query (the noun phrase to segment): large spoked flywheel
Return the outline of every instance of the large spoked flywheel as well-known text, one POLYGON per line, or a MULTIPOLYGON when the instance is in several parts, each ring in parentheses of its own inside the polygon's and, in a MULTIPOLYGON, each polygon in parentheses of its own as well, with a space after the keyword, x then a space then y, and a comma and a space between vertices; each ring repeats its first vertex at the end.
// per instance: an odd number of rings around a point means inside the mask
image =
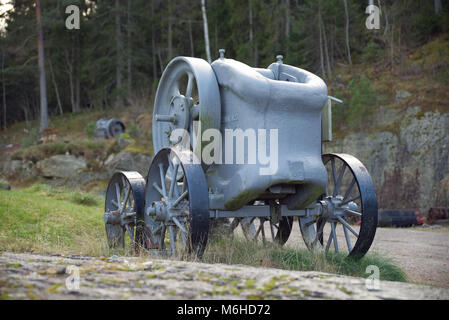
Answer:
POLYGON ((164 254, 172 256, 181 256, 193 254, 201 258, 206 245, 209 229, 209 204, 208 191, 205 176, 201 165, 193 163, 191 159, 192 151, 186 151, 179 153, 165 147, 157 153, 153 160, 148 173, 145 195, 145 202, 144 233, 146 246, 149 250, 154 249, 164 254))
POLYGON ((215 74, 210 65, 204 60, 198 58, 184 57, 176 57, 167 66, 162 75, 156 94, 153 115, 153 141, 155 152, 156 153, 163 148, 172 147, 180 143, 180 130, 175 129, 182 129, 189 133, 189 141, 185 140, 184 148, 192 150, 200 133, 210 128, 220 129, 221 113, 220 93, 215 74))
POLYGON ((321 215, 317 217, 311 216, 299 219, 302 236, 308 248, 314 250, 323 249, 327 251, 333 249, 337 252, 344 252, 353 257, 362 257, 369 249, 373 241, 376 232, 378 216, 378 207, 376 194, 373 182, 365 166, 353 156, 345 154, 326 154, 322 157, 328 171, 328 183, 325 194, 321 200, 323 211, 321 215))

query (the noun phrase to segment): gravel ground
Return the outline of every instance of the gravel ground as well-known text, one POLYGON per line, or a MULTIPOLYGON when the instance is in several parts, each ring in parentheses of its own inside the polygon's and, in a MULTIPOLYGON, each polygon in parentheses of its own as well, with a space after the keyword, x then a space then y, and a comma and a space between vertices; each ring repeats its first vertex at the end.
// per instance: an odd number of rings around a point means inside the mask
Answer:
POLYGON ((368 287, 365 279, 315 272, 304 272, 231 265, 194 263, 165 260, 122 257, 98 258, 78 256, 62 256, 23 254, 4 252, 0 255, 0 297, 6 299, 189 299, 357 299, 449 299, 449 289, 414 284, 380 281, 377 288, 368 287), (67 279, 75 277, 74 266, 79 273, 79 288, 67 279))
MULTIPOLYGON (((407 274, 410 281, 416 283, 420 283, 449 288, 449 226, 434 226, 430 227, 398 228, 377 228, 376 236, 369 252, 375 252, 390 257, 401 266, 407 274)), ((301 237, 299 228, 297 223, 295 223, 287 245, 294 247, 305 247, 301 237)), ((338 241, 344 249, 345 242, 343 233, 337 230, 338 241)), ((325 240, 330 231, 325 229, 325 240)))

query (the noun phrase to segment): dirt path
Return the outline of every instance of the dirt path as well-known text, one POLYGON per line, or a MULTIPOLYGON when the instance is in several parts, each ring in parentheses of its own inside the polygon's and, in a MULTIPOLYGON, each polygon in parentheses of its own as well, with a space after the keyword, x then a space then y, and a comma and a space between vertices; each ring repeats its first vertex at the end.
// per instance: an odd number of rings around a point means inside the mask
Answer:
MULTIPOLYGON (((404 270, 407 274, 410 281, 417 283, 429 284, 444 287, 449 287, 449 227, 445 227, 425 228, 421 227, 409 228, 378 228, 376 234, 374 242, 369 252, 375 252, 386 255, 396 261, 404 270)), ((305 247, 301 237, 298 225, 295 223, 287 245, 294 246, 305 247)), ((343 245, 345 243, 344 236, 337 231, 338 237, 338 242, 343 245)), ((325 236, 328 232, 326 229, 325 236)))
POLYGON ((153 259, 114 257, 108 259, 78 256, 58 256, 23 254, 4 252, 0 256, 0 298, 23 299, 198 299, 373 299, 449 299, 449 289, 394 282, 380 281, 377 288, 367 286, 365 279, 315 272, 304 272, 252 267, 237 265, 209 264, 153 259), (79 287, 67 280, 76 278, 75 269, 79 275, 79 287))

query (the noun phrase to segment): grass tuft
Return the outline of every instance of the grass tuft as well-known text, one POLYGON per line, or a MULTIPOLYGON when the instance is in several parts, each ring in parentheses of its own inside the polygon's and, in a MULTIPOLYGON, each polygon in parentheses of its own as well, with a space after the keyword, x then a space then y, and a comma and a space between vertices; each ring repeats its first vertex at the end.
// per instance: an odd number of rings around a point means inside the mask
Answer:
POLYGON ((238 237, 231 238, 222 238, 216 239, 209 244, 203 257, 204 262, 212 263, 241 264, 255 266, 270 267, 289 270, 306 271, 315 271, 345 275, 366 278, 373 274, 368 267, 372 265, 379 267, 380 280, 398 281, 406 282, 407 278, 405 272, 390 259, 378 254, 368 254, 363 258, 358 260, 348 257, 343 253, 330 252, 326 254, 323 252, 312 252, 306 249, 297 249, 286 247, 271 243, 264 244, 243 239, 238 237))
POLYGON ((91 194, 82 192, 75 192, 71 195, 70 199, 73 203, 86 206, 99 206, 101 202, 98 198, 91 194))

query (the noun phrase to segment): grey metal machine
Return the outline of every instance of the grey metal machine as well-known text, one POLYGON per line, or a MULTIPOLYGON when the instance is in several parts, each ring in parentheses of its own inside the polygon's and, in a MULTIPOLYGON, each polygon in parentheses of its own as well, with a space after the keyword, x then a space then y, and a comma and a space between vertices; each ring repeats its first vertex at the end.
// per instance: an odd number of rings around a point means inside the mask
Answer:
POLYGON ((225 58, 221 48, 219 59, 210 64, 201 59, 189 57, 176 57, 168 64, 161 78, 156 95, 153 114, 153 140, 155 155, 145 180, 136 172, 118 172, 111 178, 106 195, 105 222, 108 241, 111 246, 132 246, 137 249, 154 250, 170 255, 196 254, 201 257, 206 246, 212 219, 229 219, 231 232, 239 232, 248 239, 284 243, 290 238, 294 220, 298 221, 303 240, 310 250, 330 250, 341 251, 355 257, 361 257, 368 251, 374 238, 377 225, 377 197, 371 177, 362 163, 353 156, 345 154, 322 154, 322 142, 332 140, 330 104, 326 84, 317 76, 307 71, 282 63, 282 55, 267 68, 254 68, 235 60, 225 58))

